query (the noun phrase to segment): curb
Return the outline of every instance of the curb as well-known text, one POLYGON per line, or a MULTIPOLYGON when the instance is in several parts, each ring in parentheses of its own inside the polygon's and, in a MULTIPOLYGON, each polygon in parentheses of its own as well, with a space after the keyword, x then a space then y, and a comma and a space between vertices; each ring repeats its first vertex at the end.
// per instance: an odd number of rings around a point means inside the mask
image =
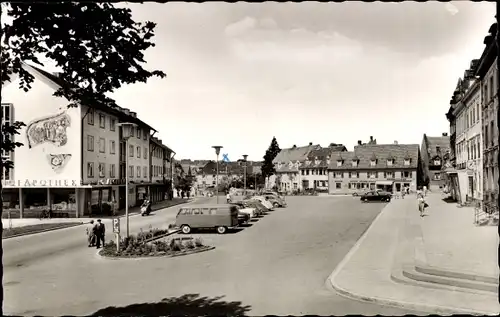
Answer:
POLYGON ((215 246, 207 246, 207 247, 201 250, 195 250, 189 251, 181 254, 177 254, 163 255, 155 256, 133 257, 111 257, 100 255, 101 250, 103 249, 99 249, 96 253, 96 255, 99 259, 104 260, 114 261, 125 260, 129 261, 134 260, 138 261, 139 260, 147 260, 161 258, 170 258, 189 255, 209 251, 215 249, 215 246))
POLYGON ((45 232, 53 231, 58 230, 70 228, 78 226, 85 224, 86 223, 82 222, 78 224, 73 224, 69 226, 62 226, 51 228, 41 230, 30 232, 23 233, 14 235, 7 237, 3 238, 2 236, 2 240, 5 240, 18 237, 29 235, 37 234, 45 232))

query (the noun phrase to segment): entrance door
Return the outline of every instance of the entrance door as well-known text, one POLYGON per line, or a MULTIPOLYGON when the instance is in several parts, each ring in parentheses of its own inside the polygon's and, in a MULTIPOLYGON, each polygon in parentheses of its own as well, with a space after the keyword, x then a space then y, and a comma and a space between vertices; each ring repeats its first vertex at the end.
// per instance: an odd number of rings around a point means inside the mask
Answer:
POLYGON ((468 179, 469 184, 468 189, 468 198, 469 196, 472 200, 474 197, 474 187, 473 183, 474 181, 473 176, 469 176, 468 179))
POLYGON ((396 192, 401 192, 401 183, 396 183, 396 192))

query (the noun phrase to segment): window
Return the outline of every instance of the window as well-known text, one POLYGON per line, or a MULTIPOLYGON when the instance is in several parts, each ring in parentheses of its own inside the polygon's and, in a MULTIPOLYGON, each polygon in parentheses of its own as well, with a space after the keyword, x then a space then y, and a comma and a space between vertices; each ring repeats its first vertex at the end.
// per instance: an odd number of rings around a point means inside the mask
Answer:
POLYGON ((99 163, 98 168, 99 172, 99 176, 100 178, 104 178, 105 176, 105 163, 99 163))
POLYGON ((147 159, 148 157, 148 148, 145 147, 144 150, 144 159, 147 159))
POLYGON ((376 166, 376 160, 371 160, 370 162, 370 166, 373 166, 371 167, 376 166))
POLYGON ((141 158, 141 147, 139 146, 138 145, 136 150, 137 152, 137 158, 141 158))
POLYGON ((336 189, 341 189, 341 183, 337 182, 336 185, 336 189))
POLYGON ((137 171, 137 176, 136 174, 137 178, 139 178, 141 177, 141 167, 139 166, 138 165, 136 169, 137 171))
POLYGON ((147 140, 147 134, 148 136, 146 129, 143 134, 143 139, 146 140, 147 140))
POLYGON ((403 178, 411 178, 412 176, 411 172, 409 171, 403 171, 403 178))
POLYGON ((114 178, 116 177, 115 164, 110 164, 110 178, 114 178))
POLYGON ((116 129, 116 119, 112 118, 110 118, 110 129, 111 131, 115 131, 116 129))
POLYGON ((134 147, 133 145, 129 145, 129 157, 134 157, 134 147))
POLYGON ((489 92, 489 96, 488 101, 492 99, 494 95, 494 77, 493 74, 490 78, 489 83, 489 88, 490 88, 489 92))
POLYGON ((387 162, 387 166, 392 166, 393 164, 393 159, 388 159, 387 162))
POLYGON ((140 139, 141 137, 141 129, 139 128, 137 128, 137 138, 140 139))
POLYGON ((94 176, 94 163, 92 162, 88 162, 87 165, 87 177, 89 178, 93 178, 94 176))
POLYGON ((129 175, 127 176, 131 177, 134 177, 134 166, 129 166, 129 175))
POLYGON ((435 159, 434 161, 434 165, 441 165, 441 163, 440 159, 435 159))
POLYGON ((116 152, 116 145, 114 140, 110 140, 110 154, 115 154, 116 152))
POLYGON ((105 139, 104 138, 100 138, 99 141, 99 152, 101 153, 105 153, 106 143, 105 139))
POLYGON ((440 180, 441 178, 441 174, 440 173, 436 173, 433 175, 433 179, 436 180, 440 180))
POLYGON ((310 169, 306 170, 306 175, 310 175, 310 170, 308 170, 310 169))
POLYGON ((343 172, 335 172, 335 178, 343 178, 343 172))
POLYGON ((358 163, 358 161, 357 160, 353 160, 352 162, 352 166, 355 167, 357 167, 358 163))
POLYGON ((147 166, 143 167, 143 174, 144 178, 147 178, 147 174, 148 176, 147 171, 147 167, 145 167, 147 166))
POLYGON ((490 143, 492 147, 494 144, 494 124, 493 120, 491 121, 490 122, 490 143))
POLYGON ((343 166, 342 165, 342 161, 340 160, 338 161, 337 162, 337 167, 343 166))
POLYGON ((305 170, 301 170, 301 175, 305 175, 305 170))
POLYGON ((487 147, 489 146, 488 140, 489 140, 488 126, 486 125, 484 128, 484 146, 487 147))
POLYGON ((105 115, 100 113, 99 116, 99 124, 100 128, 103 128, 104 130, 105 126, 106 119, 105 115))
POLYGON ((368 172, 368 178, 377 178, 377 172, 368 172))
POLYGON ((94 137, 90 135, 87 135, 87 150, 90 151, 94 151, 94 137))
POLYGON ((407 166, 411 165, 410 164, 410 159, 405 159, 404 161, 404 165, 407 166))
POLYGON ((394 178, 394 173, 392 172, 384 172, 384 178, 394 178))
POLYGON ((90 108, 87 114, 86 113, 87 117, 87 121, 88 125, 94 125, 94 109, 90 108))

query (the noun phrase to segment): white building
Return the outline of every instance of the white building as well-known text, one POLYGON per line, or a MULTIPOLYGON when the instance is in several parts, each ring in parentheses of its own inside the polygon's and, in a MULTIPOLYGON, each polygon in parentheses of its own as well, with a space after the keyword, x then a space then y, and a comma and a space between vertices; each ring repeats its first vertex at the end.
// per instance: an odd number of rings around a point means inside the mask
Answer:
POLYGON ((480 82, 475 79, 470 79, 466 78, 469 82, 464 83, 466 88, 462 97, 456 106, 453 113, 456 117, 456 137, 455 141, 457 174, 460 192, 460 201, 482 200, 483 192, 483 171, 482 148, 482 128, 481 97, 480 82))
POLYGON ((9 120, 25 122, 26 126, 19 130, 20 134, 15 136, 15 141, 25 144, 10 154, 14 163, 14 168, 3 177, 5 207, 12 209, 15 215, 31 217, 39 215, 41 210, 50 208, 56 212, 66 213, 71 217, 92 214, 109 214, 112 207, 112 202, 116 202, 116 208, 123 208, 125 204, 125 144, 121 141, 122 129, 117 123, 128 122, 136 124, 133 137, 129 138, 129 206, 139 205, 149 190, 151 179, 149 175, 149 139, 152 128, 137 118, 137 114, 127 109, 97 105, 91 108, 80 106, 67 108, 68 100, 52 95, 61 85, 66 85, 57 75, 23 63, 23 68, 36 77, 29 92, 19 90, 19 80, 14 78, 2 88, 3 111, 9 112, 9 120))

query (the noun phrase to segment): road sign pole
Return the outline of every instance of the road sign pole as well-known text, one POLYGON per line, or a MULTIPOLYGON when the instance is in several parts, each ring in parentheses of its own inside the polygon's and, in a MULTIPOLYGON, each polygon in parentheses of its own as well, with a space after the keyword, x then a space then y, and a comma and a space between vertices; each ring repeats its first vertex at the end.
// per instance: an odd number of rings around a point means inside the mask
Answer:
POLYGON ((119 253, 120 251, 120 234, 118 233, 116 233, 116 243, 117 247, 116 248, 116 252, 119 253))

